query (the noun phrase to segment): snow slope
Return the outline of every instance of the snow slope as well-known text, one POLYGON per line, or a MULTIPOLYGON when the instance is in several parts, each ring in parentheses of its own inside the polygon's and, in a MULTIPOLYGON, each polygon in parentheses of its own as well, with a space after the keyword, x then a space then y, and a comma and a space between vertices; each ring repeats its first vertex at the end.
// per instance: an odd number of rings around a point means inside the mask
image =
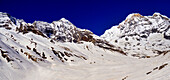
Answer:
MULTIPOLYGON (((6 13, 0 13, 0 80, 162 80, 166 80, 170 79, 170 65, 169 67, 170 61, 170 56, 169 52, 165 52, 155 57, 139 58, 132 57, 127 54, 131 54, 125 50, 119 45, 113 42, 109 41, 117 37, 116 35, 111 38, 106 38, 104 39, 94 34, 89 30, 77 28, 77 27, 67 20, 63 18, 61 20, 50 23, 45 22, 41 21, 36 21, 33 23, 27 23, 23 20, 17 19, 13 17, 6 13)), ((118 29, 112 33, 121 33, 118 28, 113 27, 112 30, 118 29)), ((169 45, 169 39, 164 39, 166 45, 169 45)), ((156 39, 161 37, 159 36, 155 37, 150 37, 151 41, 152 40, 156 39)), ((165 49, 169 50, 169 47, 165 48, 165 49)), ((167 36, 170 33, 166 33, 167 36)))

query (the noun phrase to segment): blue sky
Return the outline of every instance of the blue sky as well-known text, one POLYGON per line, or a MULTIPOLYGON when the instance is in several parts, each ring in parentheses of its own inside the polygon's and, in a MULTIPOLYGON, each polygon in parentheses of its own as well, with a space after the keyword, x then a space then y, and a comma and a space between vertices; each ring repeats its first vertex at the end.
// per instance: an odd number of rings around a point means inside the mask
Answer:
POLYGON ((102 35, 106 29, 108 29, 115 25, 117 25, 121 22, 131 13, 139 13, 143 15, 151 15, 155 12, 159 12, 164 15, 170 17, 170 1, 166 0, 0 0, 0 12, 6 12, 17 18, 22 19, 23 19, 27 22, 31 23, 37 20, 43 21, 50 22, 58 20, 63 17, 67 19, 73 23, 76 26, 80 28, 87 29, 91 30, 94 33, 98 35, 102 35))

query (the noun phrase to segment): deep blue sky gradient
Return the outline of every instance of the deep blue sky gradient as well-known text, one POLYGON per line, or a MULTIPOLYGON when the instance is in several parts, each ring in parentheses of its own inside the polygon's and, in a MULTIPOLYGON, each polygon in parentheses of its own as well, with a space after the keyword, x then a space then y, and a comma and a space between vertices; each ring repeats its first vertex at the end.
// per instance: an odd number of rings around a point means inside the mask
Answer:
POLYGON ((170 1, 166 0, 0 0, 0 12, 6 12, 19 19, 23 19, 27 22, 31 23, 37 20, 43 21, 50 22, 58 20, 63 17, 67 19, 73 23, 76 26, 80 28, 87 29, 91 30, 94 33, 98 35, 102 35, 106 29, 108 29, 115 25, 117 25, 121 22, 131 13, 139 13, 143 15, 151 15, 155 12, 159 12, 164 15, 170 17, 170 1))

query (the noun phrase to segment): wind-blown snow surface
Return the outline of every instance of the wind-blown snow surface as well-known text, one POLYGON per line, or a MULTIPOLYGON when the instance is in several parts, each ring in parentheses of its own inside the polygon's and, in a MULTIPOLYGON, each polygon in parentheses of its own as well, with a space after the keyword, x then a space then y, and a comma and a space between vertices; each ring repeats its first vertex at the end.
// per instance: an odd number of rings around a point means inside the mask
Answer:
MULTIPOLYGON (((123 55, 121 49, 115 49, 110 48, 115 43, 105 41, 101 38, 95 35, 91 32, 87 30, 77 28, 70 22, 64 18, 58 21, 54 21, 53 23, 48 23, 40 21, 37 21, 32 24, 31 23, 27 23, 22 20, 16 19, 5 13, 0 13, 0 54, 1 52, 0 59, 0 80, 166 80, 170 79, 170 56, 169 51, 165 52, 154 57, 139 58, 123 55), (105 46, 109 45, 110 47, 105 46)), ((163 42, 167 45, 170 45, 167 38, 167 42, 163 42)), ((119 48, 119 45, 115 45, 115 48, 119 48)), ((165 49, 170 50, 169 46, 165 49)), ((118 33, 117 30, 113 33, 118 33)), ((156 39, 160 37, 158 35, 156 39)))

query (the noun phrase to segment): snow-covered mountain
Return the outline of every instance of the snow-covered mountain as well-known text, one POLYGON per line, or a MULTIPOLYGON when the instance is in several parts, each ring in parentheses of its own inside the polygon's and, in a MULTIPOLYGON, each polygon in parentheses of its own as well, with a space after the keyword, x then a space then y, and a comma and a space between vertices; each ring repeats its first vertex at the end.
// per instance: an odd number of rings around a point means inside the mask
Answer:
POLYGON ((154 13, 153 16, 143 16, 139 14, 135 13, 137 14, 132 14, 128 15, 128 16, 125 21, 124 21, 117 26, 113 26, 111 29, 107 30, 106 31, 101 37, 112 43, 114 45, 121 47, 122 50, 126 52, 130 55, 137 57, 153 57, 159 55, 163 53, 166 53, 170 51, 170 20, 168 17, 164 16, 159 13, 154 13))
POLYGON ((82 29, 78 28, 69 21, 64 18, 60 19, 60 20, 49 23, 41 21, 36 21, 33 23, 27 23, 23 20, 15 18, 6 13, 0 12, 0 71, 0 80, 150 80, 161 79, 166 80, 170 79, 170 65, 169 53, 170 47, 169 35, 170 36, 169 24, 170 24, 169 18, 158 13, 156 13, 152 16, 142 16, 138 14, 130 14, 119 26, 115 26, 108 30, 100 37, 94 34, 90 30, 82 29))

